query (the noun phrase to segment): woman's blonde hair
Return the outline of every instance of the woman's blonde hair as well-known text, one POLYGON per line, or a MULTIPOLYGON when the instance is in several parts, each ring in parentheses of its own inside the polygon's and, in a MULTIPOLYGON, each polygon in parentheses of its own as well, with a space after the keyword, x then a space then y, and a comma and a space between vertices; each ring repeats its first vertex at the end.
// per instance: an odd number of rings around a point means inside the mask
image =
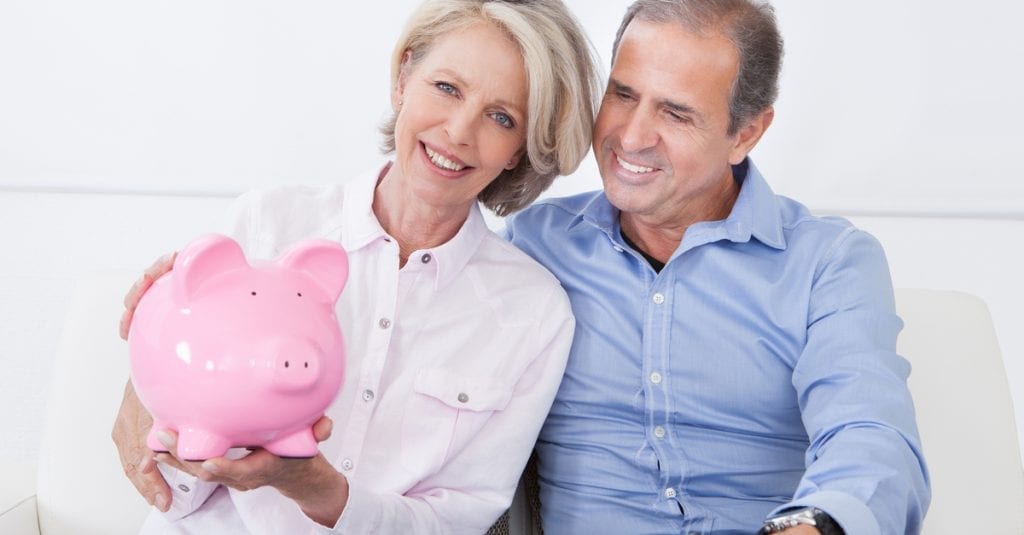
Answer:
MULTIPOLYGON (((504 171, 480 193, 478 200, 498 215, 505 216, 527 206, 549 187, 556 176, 569 174, 577 168, 590 147, 599 83, 591 44, 576 19, 560 0, 426 0, 410 17, 391 58, 391 83, 394 90, 401 74, 403 60, 409 52, 409 66, 415 66, 428 52, 438 38, 480 22, 491 23, 503 30, 518 46, 521 51, 529 83, 526 144, 526 155, 515 169, 504 171)), ((380 128, 384 135, 383 150, 388 154, 395 150, 396 113, 380 128)))

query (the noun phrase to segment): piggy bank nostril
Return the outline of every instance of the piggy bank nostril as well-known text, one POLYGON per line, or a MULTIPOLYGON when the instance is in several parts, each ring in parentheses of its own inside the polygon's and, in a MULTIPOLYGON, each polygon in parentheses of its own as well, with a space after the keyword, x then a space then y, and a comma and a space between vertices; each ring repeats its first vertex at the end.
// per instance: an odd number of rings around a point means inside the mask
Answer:
POLYGON ((284 366, 286 368, 288 368, 290 365, 289 361, 285 361, 284 366))
POLYGON ((304 365, 305 368, 309 368, 309 363, 307 362, 305 362, 304 365))

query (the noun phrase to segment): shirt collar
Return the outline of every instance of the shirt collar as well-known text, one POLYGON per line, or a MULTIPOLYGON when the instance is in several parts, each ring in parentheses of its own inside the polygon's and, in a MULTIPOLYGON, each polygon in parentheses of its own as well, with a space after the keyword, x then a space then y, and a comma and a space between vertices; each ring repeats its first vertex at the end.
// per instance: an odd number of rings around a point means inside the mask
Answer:
MULTIPOLYGON (((341 236, 341 244, 349 253, 358 250, 378 241, 391 239, 380 224, 372 209, 375 188, 387 162, 371 171, 363 174, 354 179, 346 186, 343 204, 343 226, 341 236)), ((422 265, 423 255, 429 254, 434 265, 435 289, 440 290, 459 275, 479 248, 489 231, 478 204, 473 203, 466 221, 454 237, 447 242, 431 249, 418 251, 408 259, 406 267, 422 265)))
POLYGON ((768 246, 782 250, 786 248, 786 244, 779 204, 776 195, 749 157, 741 165, 745 164, 747 172, 742 179, 740 192, 730 214, 723 223, 730 234, 729 239, 735 242, 746 242, 752 236, 768 246))
MULTIPOLYGON (((786 248, 786 241, 784 235, 780 210, 775 194, 749 157, 733 168, 737 180, 741 182, 739 195, 729 215, 725 220, 700 223, 693 226, 694 234, 701 234, 700 242, 705 243, 719 239, 727 239, 736 243, 748 242, 752 236, 768 246, 781 250, 786 248)), ((619 235, 619 210, 613 206, 603 192, 587 203, 571 226, 584 221, 606 233, 613 242, 621 244, 622 240, 619 235)), ((688 231, 687 242, 692 232, 688 231)))

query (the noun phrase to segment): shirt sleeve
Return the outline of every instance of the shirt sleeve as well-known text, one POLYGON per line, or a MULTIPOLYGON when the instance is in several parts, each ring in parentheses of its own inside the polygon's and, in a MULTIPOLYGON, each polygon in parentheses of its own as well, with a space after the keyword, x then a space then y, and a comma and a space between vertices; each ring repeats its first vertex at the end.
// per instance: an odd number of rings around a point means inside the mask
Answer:
POLYGON ((895 302, 888 266, 881 245, 867 233, 852 228, 840 236, 820 264, 815 275, 809 309, 807 343, 794 370, 793 382, 810 442, 805 461, 807 468, 792 501, 775 511, 813 505, 829 514, 849 534, 918 533, 930 499, 929 478, 922 452, 907 380, 911 365, 896 353, 896 338, 903 325, 895 310, 895 302))
POLYGON ((163 464, 157 464, 158 468, 170 487, 171 493, 171 504, 169 510, 163 514, 164 518, 170 522, 183 518, 201 507, 217 488, 219 484, 203 481, 194 476, 163 464))
POLYGON ((316 532, 325 534, 388 533, 445 534, 484 533, 509 506, 520 477, 559 386, 570 348, 575 323, 564 291, 556 286, 545 302, 538 303, 537 310, 544 311, 534 325, 536 345, 522 348, 529 357, 523 357, 530 363, 515 384, 512 397, 504 409, 495 412, 467 445, 449 458, 439 470, 403 494, 393 493, 375 493, 356 484, 351 485, 346 509, 333 528, 318 526, 316 532))

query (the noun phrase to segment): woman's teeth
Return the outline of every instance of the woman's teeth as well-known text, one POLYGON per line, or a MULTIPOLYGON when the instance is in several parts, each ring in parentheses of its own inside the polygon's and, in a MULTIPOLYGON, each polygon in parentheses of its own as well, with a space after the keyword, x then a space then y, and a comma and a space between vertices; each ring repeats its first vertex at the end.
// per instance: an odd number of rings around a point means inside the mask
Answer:
POLYGON ((427 147, 425 145, 426 152, 432 163, 441 168, 453 171, 460 171, 466 167, 455 163, 427 147))

